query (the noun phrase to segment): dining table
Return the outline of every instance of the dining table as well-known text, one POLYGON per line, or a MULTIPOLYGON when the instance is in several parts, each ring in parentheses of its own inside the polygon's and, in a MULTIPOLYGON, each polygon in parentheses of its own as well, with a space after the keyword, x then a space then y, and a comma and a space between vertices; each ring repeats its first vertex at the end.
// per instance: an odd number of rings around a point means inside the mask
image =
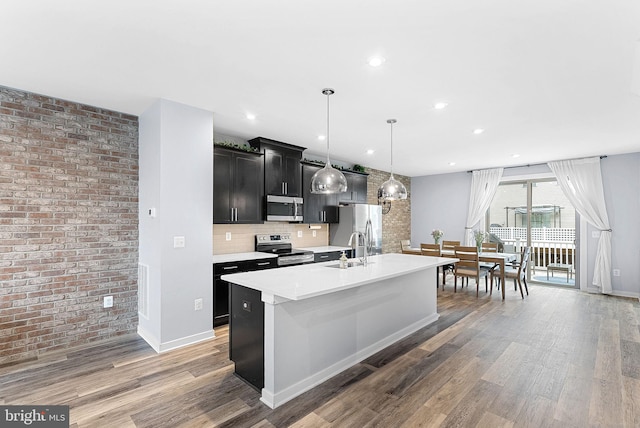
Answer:
MULTIPOLYGON (((496 264, 500 266, 500 277, 502 285, 502 300, 505 300, 505 267, 506 263, 514 261, 517 259, 517 255, 513 253, 489 252, 480 252, 479 255, 479 262, 492 263, 496 264)), ((455 250, 441 250, 442 257, 455 257, 455 250)))

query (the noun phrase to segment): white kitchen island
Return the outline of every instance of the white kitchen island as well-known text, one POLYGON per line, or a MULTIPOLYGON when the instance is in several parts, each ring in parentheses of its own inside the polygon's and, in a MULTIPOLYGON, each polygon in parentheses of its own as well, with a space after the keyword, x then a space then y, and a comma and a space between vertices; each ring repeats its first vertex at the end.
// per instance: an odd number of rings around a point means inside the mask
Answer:
POLYGON ((270 407, 275 408, 408 335, 438 319, 436 300, 436 270, 438 266, 450 264, 452 259, 398 254, 386 254, 369 257, 368 265, 339 269, 336 261, 252 272, 224 275, 222 279, 232 283, 232 301, 236 289, 236 306, 232 305, 230 325, 231 358, 236 364, 236 373, 243 377, 238 370, 239 362, 248 357, 255 360, 255 353, 242 335, 249 329, 240 322, 242 317, 257 314, 263 323, 263 336, 254 337, 253 342, 262 340, 263 359, 259 360, 264 377, 257 387, 261 387, 262 401, 270 407), (254 293, 261 302, 252 302, 245 297, 244 291, 254 293), (255 306, 263 305, 263 311, 255 306))

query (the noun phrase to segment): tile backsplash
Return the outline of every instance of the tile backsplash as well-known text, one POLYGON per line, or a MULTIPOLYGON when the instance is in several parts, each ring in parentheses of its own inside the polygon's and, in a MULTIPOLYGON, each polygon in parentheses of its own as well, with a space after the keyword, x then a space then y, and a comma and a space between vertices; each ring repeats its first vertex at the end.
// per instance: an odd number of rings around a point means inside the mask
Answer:
POLYGON ((320 229, 310 229, 308 224, 300 224, 281 222, 270 222, 262 224, 213 224, 212 230, 213 248, 213 255, 255 251, 255 234, 278 233, 291 233, 292 242, 293 248, 300 248, 322 246, 328 245, 329 239, 328 224, 315 225, 320 227, 320 229), (227 232, 231 234, 231 240, 227 241, 226 236, 227 232), (302 232, 302 237, 298 237, 298 232, 302 232), (314 231, 316 234, 315 238, 313 235, 314 231))

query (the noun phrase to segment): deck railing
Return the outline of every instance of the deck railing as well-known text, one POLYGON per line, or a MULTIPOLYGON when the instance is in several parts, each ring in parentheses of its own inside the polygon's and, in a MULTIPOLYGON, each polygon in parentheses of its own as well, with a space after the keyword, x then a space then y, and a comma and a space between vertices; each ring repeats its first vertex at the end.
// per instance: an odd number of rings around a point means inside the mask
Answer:
MULTIPOLYGON (((560 263, 575 266, 575 229, 571 228, 531 228, 531 238, 532 251, 531 256, 533 271, 537 268, 545 268, 551 263, 560 263)), ((526 245, 527 239, 527 229, 519 227, 490 227, 490 232, 499 238, 507 245, 511 245, 517 247, 526 245)))

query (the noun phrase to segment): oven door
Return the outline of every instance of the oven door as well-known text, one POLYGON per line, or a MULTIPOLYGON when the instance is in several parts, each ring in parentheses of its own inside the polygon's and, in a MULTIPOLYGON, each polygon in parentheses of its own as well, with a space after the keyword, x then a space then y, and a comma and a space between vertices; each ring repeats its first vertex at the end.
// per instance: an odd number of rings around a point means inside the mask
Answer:
POLYGON ((273 221, 302 222, 303 220, 303 198, 271 195, 267 195, 266 200, 266 221, 273 221))

